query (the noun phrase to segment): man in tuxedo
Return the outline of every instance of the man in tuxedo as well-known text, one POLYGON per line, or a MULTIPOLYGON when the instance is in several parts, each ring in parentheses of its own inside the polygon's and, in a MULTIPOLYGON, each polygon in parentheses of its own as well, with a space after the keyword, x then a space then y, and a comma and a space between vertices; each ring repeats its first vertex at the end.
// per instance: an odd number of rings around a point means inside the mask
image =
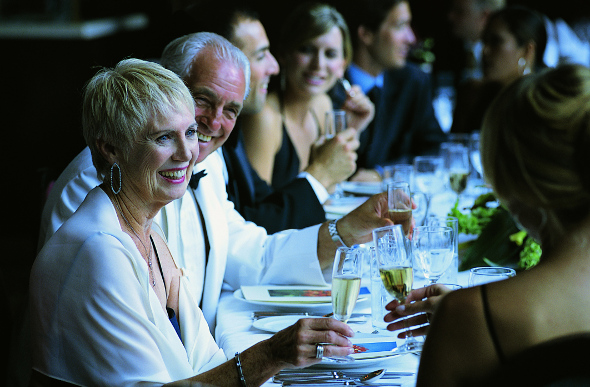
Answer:
MULTIPOLYGON (((291 228, 303 228, 325 221, 325 212, 322 205, 328 198, 329 194, 325 187, 309 172, 304 172, 295 179, 280 189, 276 190, 259 177, 246 156, 240 122, 239 118, 232 133, 222 147, 223 156, 227 169, 227 190, 229 199, 234 203, 236 209, 245 219, 265 228, 269 234, 291 228)), ((279 65, 270 51, 269 39, 257 13, 250 8, 236 2, 221 2, 216 1, 203 1, 177 11, 173 17, 174 33, 178 36, 197 31, 207 31, 219 34, 243 51, 249 60, 251 69, 249 94, 246 99, 240 116, 258 113, 265 104, 270 78, 279 73, 279 65), (206 19, 201 16, 208 15, 206 19)), ((331 167, 323 165, 319 168, 327 169, 331 167)))
MULTIPOLYGON (((317 285, 326 284, 325 278, 329 277, 337 246, 370 242, 372 230, 392 223, 385 216, 387 212, 387 197, 383 194, 374 196, 358 208, 336 222, 326 222, 298 230, 289 230, 269 235, 265 229, 245 220, 234 208, 227 196, 223 157, 220 148, 231 134, 237 118, 241 111, 250 79, 248 60, 242 52, 219 35, 208 33, 199 33, 181 37, 170 43, 163 53, 161 63, 181 77, 190 89, 196 103, 196 121, 198 125, 199 154, 193 177, 202 177, 197 181, 192 180, 186 195, 164 207, 154 219, 161 229, 177 265, 190 280, 192 293, 202 310, 212 332, 214 331, 216 311, 222 288, 234 290, 243 285, 275 283, 317 285)), ((90 190, 100 183, 87 147, 66 169, 58 179, 48 199, 44 213, 45 222, 41 232, 42 239, 48 239, 75 211, 90 190)))
MULTIPOLYGON (((353 179, 368 180, 380 166, 397 162, 411 162, 414 156, 437 151, 439 143, 444 141, 445 137, 434 114, 430 80, 429 76, 413 64, 407 63, 407 56, 416 39, 411 26, 411 12, 408 0, 359 0, 350 3, 348 7, 343 7, 343 11, 348 23, 353 37, 354 49, 353 61, 346 71, 345 77, 353 84, 357 84, 372 100, 375 105, 375 117, 369 126, 361 135, 361 144, 357 152, 359 170, 353 179)), ((343 89, 337 86, 331 93, 336 106, 342 99, 343 89)))

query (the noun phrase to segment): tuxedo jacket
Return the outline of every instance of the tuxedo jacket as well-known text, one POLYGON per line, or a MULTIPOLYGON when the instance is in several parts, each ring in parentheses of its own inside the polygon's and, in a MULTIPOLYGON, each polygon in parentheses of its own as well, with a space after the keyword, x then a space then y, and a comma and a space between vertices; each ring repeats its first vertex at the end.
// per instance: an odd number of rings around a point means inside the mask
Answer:
POLYGON ((236 210, 247 220, 251 221, 266 229, 269 234, 291 228, 298 229, 325 222, 325 212, 309 182, 306 178, 297 178, 279 189, 275 189, 265 182, 257 173, 251 165, 246 155, 243 141, 243 135, 238 121, 230 137, 222 147, 224 158, 228 173, 227 191, 229 200, 233 202, 236 210))
MULTIPOLYGON (((446 137, 435 116, 432 101, 432 88, 429 75, 422 71, 415 65, 410 63, 402 68, 389 70, 384 73, 384 83, 382 89, 377 92, 373 91, 368 94, 375 105, 375 117, 365 130, 361 133, 357 164, 358 168, 372 168, 397 162, 411 163, 414 156, 437 153, 440 142, 445 141, 446 137)), ((339 84, 330 92, 335 106, 341 106, 344 100, 345 92, 339 84)), ((348 71, 344 77, 349 77, 348 71)))

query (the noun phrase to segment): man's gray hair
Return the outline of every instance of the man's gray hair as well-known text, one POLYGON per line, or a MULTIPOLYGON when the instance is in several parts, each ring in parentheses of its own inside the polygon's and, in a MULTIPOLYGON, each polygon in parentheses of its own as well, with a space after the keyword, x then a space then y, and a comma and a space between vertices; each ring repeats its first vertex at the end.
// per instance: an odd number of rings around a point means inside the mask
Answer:
POLYGON ((186 82, 189 78, 191 74, 195 59, 202 50, 206 48, 213 48, 218 59, 232 63, 242 70, 245 78, 245 90, 244 101, 248 95, 250 83, 250 66, 249 61, 245 54, 226 39, 219 35, 209 32, 200 32, 186 35, 185 35, 174 40, 167 45, 164 50, 161 59, 161 64, 166 68, 174 72, 186 82))

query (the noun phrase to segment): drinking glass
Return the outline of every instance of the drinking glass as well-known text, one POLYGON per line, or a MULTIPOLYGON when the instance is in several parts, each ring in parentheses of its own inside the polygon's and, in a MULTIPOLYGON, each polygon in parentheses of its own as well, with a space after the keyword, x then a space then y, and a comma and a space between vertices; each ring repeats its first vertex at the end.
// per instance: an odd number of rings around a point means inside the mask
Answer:
POLYGON ((468 149, 466 146, 459 144, 454 144, 447 149, 445 156, 445 168, 447 169, 449 176, 449 181, 451 189, 459 196, 465 190, 467 186, 468 177, 470 172, 469 153, 468 149))
MULTIPOLYGON (((347 118, 345 110, 335 109, 326 113, 325 124, 325 138, 329 140, 333 138, 342 131, 346 130, 347 126, 347 118)), ((332 198, 336 199, 341 198, 344 194, 341 184, 336 184, 335 191, 332 198)))
POLYGON ((442 157, 438 156, 416 156, 413 163, 414 169, 414 183, 417 190, 423 192, 427 197, 427 208, 426 212, 428 215, 431 199, 434 193, 441 191, 445 184, 444 171, 444 161, 442 157))
MULTIPOLYGON (((412 290, 413 282, 413 273, 412 258, 406 249, 406 238, 404 237, 402 227, 398 224, 374 229, 372 233, 373 237, 376 255, 381 279, 385 288, 389 294, 401 303, 404 303, 408 294, 412 290)), ((421 343, 411 336, 411 330, 406 330, 406 342, 395 351, 401 353, 417 352, 421 350, 421 343)))
POLYGON ((348 247, 340 247, 336 250, 332 275, 332 299, 333 315, 335 319, 345 322, 349 319, 356 304, 360 289, 362 273, 362 262, 364 258, 364 252, 362 248, 358 247, 346 248, 348 247))
POLYGON ((386 330, 387 324, 384 320, 384 318, 387 313, 385 307, 392 299, 391 295, 386 290, 380 276, 379 265, 376 253, 375 246, 368 247, 368 252, 370 260, 370 272, 371 294, 371 309, 372 327, 376 330, 386 330))
POLYGON ((451 216, 436 216, 432 215, 427 217, 425 225, 430 226, 442 226, 451 227, 453 231, 453 241, 454 251, 452 263, 439 280, 444 280, 452 283, 457 281, 459 262, 458 245, 459 247, 458 236, 459 236, 458 229, 458 218, 451 216))
POLYGON ((330 139, 334 137, 339 133, 343 131, 347 128, 347 124, 346 111, 339 109, 335 109, 326 113, 325 126, 325 138, 330 139))
POLYGON ((404 235, 408 236, 410 230, 412 219, 412 210, 411 195, 408 182, 396 181, 387 185, 388 199, 388 217, 396 224, 400 224, 403 229, 404 235))
POLYGON ((478 131, 474 131, 471 135, 469 144, 470 158, 471 163, 473 167, 478 174, 480 179, 483 175, 482 165, 481 162, 479 144, 480 135, 478 131))
POLYGON ((505 267, 475 267, 470 270, 469 281, 468 283, 470 287, 492 282, 503 280, 516 276, 516 273, 514 269, 505 267))
POLYGON ((422 269, 424 273, 424 277, 428 279, 430 285, 435 284, 452 262, 454 253, 454 241, 453 237, 454 233, 451 227, 427 226, 414 227, 412 238, 412 249, 416 262, 422 269))

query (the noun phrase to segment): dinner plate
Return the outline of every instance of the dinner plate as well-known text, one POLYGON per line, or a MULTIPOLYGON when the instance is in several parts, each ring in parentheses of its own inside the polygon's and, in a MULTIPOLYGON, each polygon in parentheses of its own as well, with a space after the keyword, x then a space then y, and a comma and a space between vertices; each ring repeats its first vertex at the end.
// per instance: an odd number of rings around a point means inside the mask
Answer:
POLYGON ((331 312, 332 306, 331 301, 327 302, 309 303, 302 303, 290 302, 286 303, 278 302, 258 301, 245 299, 240 288, 233 293, 235 298, 242 301, 250 304, 257 305, 276 307, 281 308, 296 309, 300 310, 302 309, 306 310, 310 309, 319 310, 324 309, 331 312))
MULTIPOLYGON (((287 327, 292 325, 302 318, 319 318, 319 316, 299 316, 288 315, 284 316, 276 316, 261 318, 253 322, 252 326, 258 329, 273 333, 279 332, 287 327)), ((355 317, 350 319, 348 323, 362 323, 366 322, 369 317, 363 316, 361 317, 355 317)))
MULTIPOLYGON (((285 308, 302 310, 310 310, 308 309, 320 310, 324 309, 331 313, 332 307, 331 300, 326 302, 305 303, 291 302, 275 302, 251 300, 245 299, 240 288, 233 293, 234 297, 244 302, 255 305, 269 306, 274 307, 281 308, 285 308)), ((368 294, 358 296, 357 303, 362 302, 368 300, 369 296, 368 294)))
POLYGON ((340 187, 345 193, 349 193, 357 195, 361 195, 370 196, 382 192, 382 182, 356 182, 346 181, 340 183, 340 187))

